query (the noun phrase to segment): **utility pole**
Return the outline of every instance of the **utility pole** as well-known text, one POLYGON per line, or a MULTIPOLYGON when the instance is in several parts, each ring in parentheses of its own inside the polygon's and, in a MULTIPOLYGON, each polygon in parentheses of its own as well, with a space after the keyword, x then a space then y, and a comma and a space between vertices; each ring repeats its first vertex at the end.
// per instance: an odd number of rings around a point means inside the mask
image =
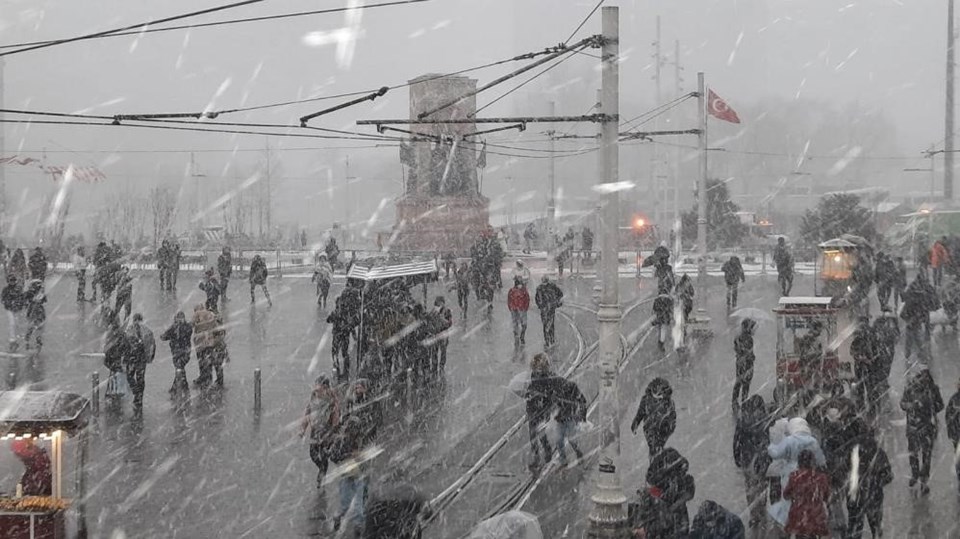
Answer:
MULTIPOLYGON (((656 226, 662 227, 666 220, 667 213, 664 207, 666 203, 666 183, 662 175, 661 157, 658 145, 653 144, 653 152, 652 173, 656 194, 655 217, 656 226)), ((656 36, 654 58, 655 70, 654 74, 655 88, 655 106, 659 107, 662 103, 661 78, 662 65, 661 34, 661 18, 657 15, 656 22, 656 36)), ((654 120, 655 124, 654 130, 660 130, 659 114, 654 120)))
MULTIPOLYGON (((599 404, 600 445, 596 488, 592 498, 594 505, 589 518, 588 538, 596 539, 619 539, 627 537, 626 498, 623 493, 618 468, 620 458, 619 407, 617 396, 618 363, 621 350, 620 337, 621 310, 619 305, 618 274, 619 193, 615 190, 602 195, 604 204, 602 211, 603 238, 601 259, 602 291, 598 310, 600 387, 599 404)), ((618 161, 619 115, 619 7, 607 6, 602 8, 602 81, 600 158, 602 173, 598 183, 612 185, 619 181, 618 161)))
POLYGON ((194 215, 198 227, 202 229, 204 226, 205 216, 203 213, 205 209, 203 202, 203 195, 201 179, 204 175, 199 173, 194 153, 190 152, 190 177, 194 179, 195 198, 194 201, 195 208, 194 215))
POLYGON ((697 238, 698 250, 698 276, 702 287, 705 283, 706 275, 707 235, 707 132, 706 99, 706 90, 703 72, 698 72, 698 112, 699 128, 698 143, 699 157, 698 194, 697 198, 698 203, 697 238))
MULTIPOLYGON (((594 217, 594 229, 598 252, 600 253, 595 262, 600 260, 600 258, 604 252, 604 247, 606 235, 603 232, 602 214, 603 203, 602 198, 598 197, 594 217)), ((597 270, 593 291, 593 298, 597 307, 599 307, 603 288, 602 281, 602 272, 597 270)), ((603 89, 596 89, 596 102, 594 110, 597 114, 602 113, 603 89)), ((603 160, 602 157, 597 159, 597 174, 598 182, 604 178, 603 160)), ((603 123, 597 123, 597 140, 601 142, 603 135, 603 123)))
POLYGON ((952 201, 953 197, 954 125, 954 77, 955 59, 954 0, 948 0, 947 33, 946 88, 944 167, 944 187, 943 196, 945 200, 952 201))
MULTIPOLYGON (((556 189, 555 176, 556 172, 555 165, 555 139, 556 131, 552 129, 547 132, 549 139, 549 148, 550 154, 548 175, 549 183, 549 189, 547 197, 547 242, 549 254, 553 254, 556 248, 555 241, 556 221, 556 201, 555 197, 556 189)), ((555 116, 555 102, 551 100, 548 104, 548 116, 555 116)))
POLYGON ((269 143, 269 139, 265 139, 265 151, 267 167, 267 171, 265 179, 265 206, 264 210, 266 223, 266 228, 268 237, 272 237, 272 215, 271 211, 272 201, 272 155, 269 143))
MULTIPOLYGON (((0 165, 0 237, 7 231, 6 224, 7 220, 6 209, 6 190, 5 165, 0 165)), ((5 60, 0 57, 0 109, 5 108, 4 88, 5 84, 4 76, 5 60)), ((0 121, 0 158, 5 157, 5 124, 0 121)), ((0 120, 4 120, 4 114, 0 111, 0 120)))
MULTIPOLYGON (((673 204, 674 220, 674 224, 673 228, 675 236, 674 242, 675 266, 680 259, 682 250, 682 216, 680 212, 679 198, 681 161, 682 157, 681 149, 678 145, 675 149, 674 176, 673 180, 674 196, 673 204)), ((680 45, 679 40, 675 40, 674 66, 675 70, 675 98, 679 98, 682 92, 682 85, 680 57, 680 45)), ((678 118, 680 113, 675 113, 673 117, 678 118)), ((679 125, 678 121, 675 125, 679 125)))
POLYGON ((342 248, 346 248, 347 243, 351 241, 350 228, 351 227, 352 209, 351 205, 352 203, 350 183, 351 179, 350 172, 350 162, 349 155, 346 155, 345 162, 345 178, 344 195, 345 199, 344 208, 344 236, 342 248))

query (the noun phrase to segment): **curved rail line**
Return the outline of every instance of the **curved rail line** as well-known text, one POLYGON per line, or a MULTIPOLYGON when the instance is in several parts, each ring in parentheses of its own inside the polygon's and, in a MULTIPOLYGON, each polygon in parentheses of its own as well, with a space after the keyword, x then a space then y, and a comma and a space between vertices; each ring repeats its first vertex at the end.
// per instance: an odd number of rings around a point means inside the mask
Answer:
MULTIPOLYGON (((434 510, 430 517, 423 522, 424 528, 433 523, 460 495, 472 482, 492 459, 522 427, 526 417, 520 417, 484 454, 480 459, 446 489, 431 500, 430 505, 434 510)), ((539 483, 542 477, 552 471, 553 460, 543 473, 528 478, 507 495, 507 499, 487 516, 494 516, 512 508, 522 506, 539 483)), ((584 350, 582 333, 576 326, 572 317, 564 311, 557 311, 573 328, 578 339, 579 351, 577 357, 568 367, 563 374, 564 379, 572 376, 597 349, 599 344, 599 339, 584 350)), ((637 300, 624 309, 622 316, 625 317, 641 306, 653 301, 654 297, 646 297, 637 300)), ((624 346, 620 362, 622 365, 637 346, 628 352, 626 337, 621 334, 621 341, 624 346)), ((593 313, 597 312, 590 307, 576 304, 568 304, 565 306, 593 313)), ((595 407, 596 395, 591 401, 591 409, 595 407)))

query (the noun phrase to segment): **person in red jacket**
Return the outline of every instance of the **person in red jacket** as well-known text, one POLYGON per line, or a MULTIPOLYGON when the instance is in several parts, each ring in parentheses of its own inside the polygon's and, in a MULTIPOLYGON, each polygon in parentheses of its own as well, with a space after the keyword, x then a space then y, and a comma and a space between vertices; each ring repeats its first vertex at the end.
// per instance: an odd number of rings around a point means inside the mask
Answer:
POLYGON ((525 334, 527 327, 527 312, 529 308, 530 300, 529 294, 522 280, 518 278, 515 281, 514 287, 508 292, 507 303, 509 311, 510 311, 515 341, 515 348, 525 344, 525 334))
POLYGON ((787 485, 783 492, 783 497, 791 502, 787 521, 785 529, 787 533, 793 535, 798 539, 804 539, 829 536, 827 503, 830 488, 828 475, 816 469, 814 453, 808 450, 802 450, 798 457, 798 469, 790 474, 787 485))
POLYGON ((24 496, 52 496, 52 471, 50 458, 46 450, 35 443, 33 439, 15 440, 11 445, 12 452, 22 461, 25 471, 21 478, 22 492, 24 496))
POLYGON ((947 245, 947 239, 945 236, 935 242, 930 252, 930 264, 933 269, 933 278, 934 286, 939 288, 942 283, 943 270, 950 262, 950 254, 947 245))

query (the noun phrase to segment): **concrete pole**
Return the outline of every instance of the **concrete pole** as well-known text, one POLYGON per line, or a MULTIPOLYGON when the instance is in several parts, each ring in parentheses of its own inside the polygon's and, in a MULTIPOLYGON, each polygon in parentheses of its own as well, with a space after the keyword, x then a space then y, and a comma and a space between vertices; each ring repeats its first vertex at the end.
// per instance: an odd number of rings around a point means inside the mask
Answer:
POLYGON ((698 196, 698 222, 697 233, 698 255, 698 275, 702 286, 706 277, 707 233, 707 133, 706 102, 706 90, 703 72, 698 72, 698 116, 700 133, 698 137, 699 155, 698 196))
MULTIPOLYGON (((675 154, 673 186, 674 192, 673 202, 674 224, 673 228, 675 235, 674 245, 672 246, 674 250, 674 265, 679 264, 682 256, 682 217, 680 211, 680 197, 679 197, 681 161, 682 156, 681 150, 678 146, 675 150, 675 154)), ((679 40, 675 40, 675 53, 674 57, 675 77, 675 98, 679 98, 682 92, 681 83, 680 48, 679 40)), ((680 114, 674 114, 674 118, 679 118, 680 114)), ((679 121, 674 124, 679 126, 679 121)))
MULTIPOLYGON (((587 536, 594 539, 627 538, 626 498, 622 491, 618 468, 620 458, 619 413, 617 394, 618 361, 621 352, 620 337, 621 310, 619 306, 617 241, 619 217, 619 193, 614 191, 604 195, 602 214, 603 238, 601 267, 602 281, 601 299, 598 311, 600 388, 598 411, 601 441, 598 463, 597 483, 592 499, 594 506, 589 517, 590 524, 587 536)), ((602 113, 604 118, 601 123, 600 156, 602 171, 600 183, 612 184, 619 181, 618 166, 619 86, 619 9, 611 6, 602 8, 602 113)))
MULTIPOLYGON (((548 175, 549 183, 547 199, 547 233, 548 257, 555 252, 556 248, 555 240, 556 228, 556 201, 555 196, 556 192, 555 173, 555 131, 551 129, 547 133, 549 140, 549 148, 550 154, 548 175)), ((551 100, 548 104, 548 116, 555 116, 555 102, 551 100)))
MULTIPOLYGON (((598 198, 595 210, 593 231, 594 229, 595 244, 594 248, 599 254, 594 263, 594 267, 597 268, 595 281, 593 289, 593 299, 595 304, 599 307, 602 288, 603 290, 601 272, 597 263, 603 255, 604 249, 605 236, 602 232, 602 198, 598 198)), ((596 93, 596 104, 595 109, 596 113, 602 113, 603 90, 597 88, 596 93)), ((599 182, 604 177, 603 168, 603 159, 598 157, 597 164, 597 176, 599 182)), ((603 135, 603 127, 602 123, 598 123, 598 141, 600 141, 603 135)))
POLYGON ((947 34, 948 32, 946 70, 945 142, 944 151, 944 187, 943 196, 945 200, 949 201, 953 200, 954 124, 954 90, 955 76, 954 72, 955 62, 954 5, 954 0, 948 0, 947 34))
MULTIPOLYGON (((660 145, 654 144, 652 148, 653 153, 652 174, 656 193, 655 220, 656 225, 662 232, 667 213, 665 207, 667 199, 666 194, 666 183, 663 177, 661 158, 660 145)), ((654 74, 655 90, 655 106, 660 107, 662 103, 661 78, 662 66, 661 33, 661 25, 660 16, 656 17, 656 40, 654 44, 654 58, 655 70, 654 74)), ((659 115, 654 118, 654 130, 660 130, 661 125, 659 115)))
MULTIPOLYGON (((0 237, 6 232, 7 213, 6 208, 6 190, 5 165, 0 165, 0 237)), ((5 60, 0 57, 0 109, 5 108, 4 85, 4 76, 5 60)), ((0 158, 5 157, 5 124, 0 123, 0 158)), ((0 120, 4 120, 4 114, 0 112, 0 120)))

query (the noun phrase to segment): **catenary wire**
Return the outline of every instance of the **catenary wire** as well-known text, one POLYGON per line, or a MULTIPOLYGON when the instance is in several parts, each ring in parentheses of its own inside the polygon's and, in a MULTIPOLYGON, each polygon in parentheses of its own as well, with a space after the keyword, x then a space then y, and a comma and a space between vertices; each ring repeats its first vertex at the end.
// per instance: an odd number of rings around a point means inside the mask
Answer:
POLYGON ((565 45, 570 42, 583 27, 604 2, 606 0, 600 0, 580 23, 576 28, 564 42, 565 45))

